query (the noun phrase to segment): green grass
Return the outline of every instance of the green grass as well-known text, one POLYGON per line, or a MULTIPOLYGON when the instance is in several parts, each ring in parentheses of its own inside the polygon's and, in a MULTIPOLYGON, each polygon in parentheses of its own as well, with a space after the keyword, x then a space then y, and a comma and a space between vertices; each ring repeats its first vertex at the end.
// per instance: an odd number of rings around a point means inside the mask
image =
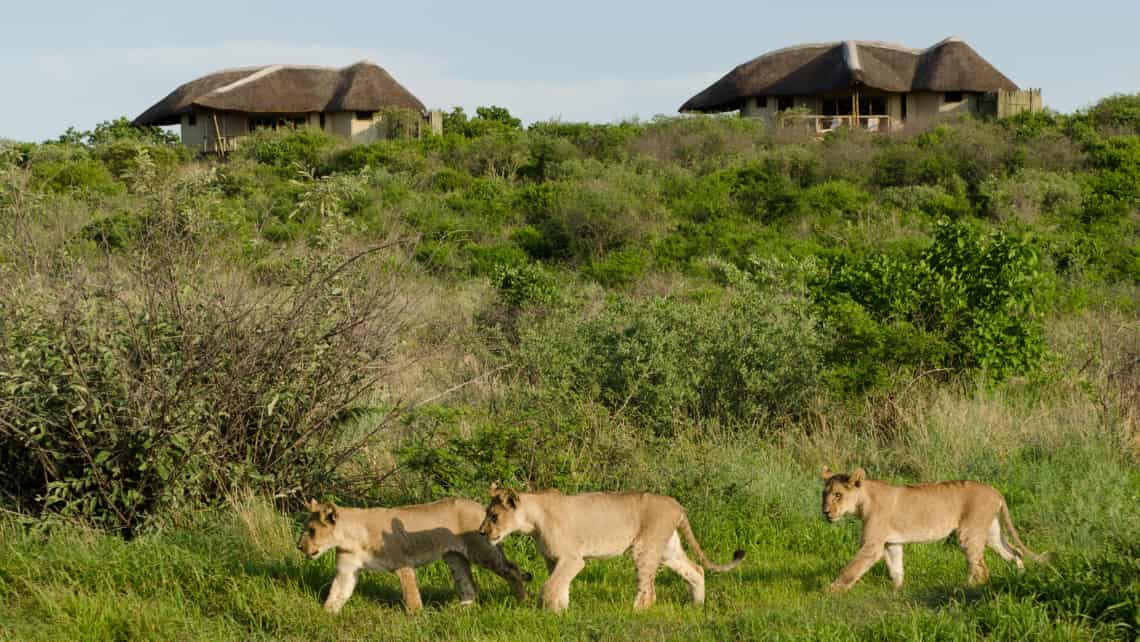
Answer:
MULTIPOLYGON (((1031 548, 1055 552, 1054 567, 1031 564, 1022 575, 990 554, 991 582, 987 587, 965 588, 965 562, 953 541, 906 548, 907 585, 896 593, 880 564, 847 594, 835 596, 822 592, 858 547, 859 524, 852 521, 830 526, 818 518, 819 487, 813 471, 794 462, 789 448, 737 443, 702 443, 658 454, 662 481, 688 506, 698 538, 714 559, 727 559, 737 545, 749 552, 744 564, 734 572, 708 575, 706 606, 692 605, 685 582, 665 569, 658 576, 658 604, 644 613, 632 612, 636 576, 629 557, 590 562, 574 583, 569 611, 559 616, 542 611, 533 599, 518 605, 499 578, 476 568, 481 593, 476 606, 458 606, 446 567, 439 561, 418 571, 426 609, 412 618, 402 612, 398 580, 388 573, 366 572, 340 616, 325 615, 320 605, 334 574, 333 554, 308 562, 294 548, 299 516, 281 515, 257 499, 237 501, 230 509, 187 516, 130 541, 73 526, 29 529, 9 519, 0 528, 0 630, 8 639, 490 639, 949 639, 1131 639, 1139 629, 1135 617, 1140 580, 1133 549, 1111 533, 1136 532, 1140 477, 1134 467, 1093 445, 1010 461, 998 483, 1011 498, 1015 522, 1031 548), (1094 481, 1065 485, 1042 472, 1060 470, 1075 477, 1098 459, 1094 481), (1125 521, 1112 528, 1080 529, 1082 518, 1102 519, 1112 514, 1125 521), (705 457, 680 474, 698 447, 705 457)), ((537 594, 547 574, 529 539, 517 535, 508 541, 508 555, 535 576, 530 593, 537 594)))

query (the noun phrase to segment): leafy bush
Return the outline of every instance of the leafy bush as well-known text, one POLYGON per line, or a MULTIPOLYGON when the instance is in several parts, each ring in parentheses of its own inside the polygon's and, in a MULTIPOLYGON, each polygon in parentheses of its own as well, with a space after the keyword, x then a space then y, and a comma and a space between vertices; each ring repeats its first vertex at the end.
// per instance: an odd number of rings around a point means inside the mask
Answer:
POLYGON ((907 212, 921 212, 933 218, 947 218, 956 219, 967 215, 973 210, 968 200, 961 194, 955 195, 949 193, 941 186, 919 184, 884 188, 880 194, 880 201, 885 206, 907 212))
POLYGON ((1140 93, 1136 94, 1116 94, 1102 99, 1087 112, 1088 118, 1098 127, 1126 133, 1130 132, 1140 136, 1140 93))
POLYGON ((133 296, 108 299, 99 288, 76 283, 31 298, 7 291, 0 303, 0 416, 6 417, 0 435, 1 492, 21 511, 70 515, 107 527, 134 533, 154 513, 177 504, 213 504, 229 490, 247 485, 286 495, 330 483, 360 443, 341 434, 341 425, 357 408, 376 379, 375 366, 388 360, 397 321, 392 315, 396 289, 382 278, 367 276, 371 261, 357 260, 315 269, 303 285, 274 300, 250 300, 198 278, 194 287, 180 274, 195 263, 160 263, 141 266, 130 285, 133 296))
POLYGON ((1140 134, 1111 138, 1095 145, 1090 150, 1090 164, 1095 172, 1087 186, 1084 216, 1087 221, 1115 218, 1122 216, 1140 206, 1140 134))
POLYGON ((813 186, 804 191, 802 196, 803 206, 809 211, 820 215, 851 219, 856 218, 865 212, 873 197, 864 190, 848 182, 839 180, 833 180, 813 186))
POLYGON ((324 131, 309 126, 295 129, 274 130, 259 129, 243 139, 239 156, 283 170, 286 174, 291 175, 299 169, 311 172, 323 166, 327 155, 338 143, 337 139, 324 131))
POLYGON ((992 177, 983 182, 979 189, 979 213, 1000 220, 1018 220, 1028 223, 1038 220, 1039 215, 1058 217, 1064 219, 1071 218, 1081 210, 1082 185, 1070 175, 1027 169, 1006 178, 992 177))
POLYGON ((779 301, 757 290, 747 289, 727 302, 693 302, 670 298, 653 298, 640 302, 619 299, 607 305, 598 317, 584 322, 577 317, 555 320, 556 327, 533 328, 523 336, 520 355, 529 373, 549 392, 599 401, 616 414, 625 414, 661 434, 669 434, 677 417, 716 418, 734 425, 752 425, 769 419, 796 416, 816 392, 826 341, 806 305, 793 300, 779 301))
POLYGON ((1043 300, 1044 277, 1039 270, 1037 252, 1031 240, 1001 233, 986 235, 972 225, 942 221, 936 226, 933 242, 916 257, 877 253, 862 257, 834 256, 825 272, 812 284, 817 303, 836 329, 839 340, 829 360, 839 368, 846 387, 858 390, 877 384, 891 364, 985 372, 996 381, 1034 370, 1044 354, 1043 330, 1036 308, 1043 300))
POLYGON ((75 193, 92 196, 108 196, 124 191, 124 186, 118 182, 104 164, 89 158, 79 158, 74 160, 37 162, 32 166, 32 185, 37 188, 58 193, 75 193))
POLYGON ((651 181, 618 167, 599 174, 562 181, 556 189, 542 192, 533 191, 527 196, 529 209, 526 215, 534 230, 522 232, 517 241, 536 257, 548 256, 567 259, 588 260, 646 238, 649 234, 659 205, 659 197, 651 181))

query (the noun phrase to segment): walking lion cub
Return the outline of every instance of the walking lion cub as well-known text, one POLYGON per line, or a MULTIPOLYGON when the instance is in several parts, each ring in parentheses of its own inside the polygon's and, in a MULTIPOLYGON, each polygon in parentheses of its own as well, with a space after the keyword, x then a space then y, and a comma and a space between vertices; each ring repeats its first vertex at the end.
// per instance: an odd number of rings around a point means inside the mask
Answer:
POLYGON ((543 604, 552 611, 561 611, 568 607, 570 583, 589 559, 613 557, 632 551, 638 577, 638 589, 634 609, 647 608, 655 602, 655 577, 661 563, 678 573, 690 584, 694 603, 703 603, 705 596, 704 570, 690 560, 682 547, 678 532, 684 535, 686 541, 706 569, 720 572, 733 569, 743 560, 744 552, 737 549, 732 562, 720 566, 709 561, 693 534, 684 509, 671 497, 639 492, 608 493, 602 492, 568 495, 555 491, 520 493, 492 482, 490 503, 480 530, 495 545, 512 533, 519 532, 533 536, 551 574, 543 588, 543 604))
POLYGON ((833 523, 851 513, 863 521, 860 550, 827 590, 843 593, 859 580, 875 563, 884 558, 895 588, 902 586, 904 577, 902 545, 936 541, 947 537, 955 531, 969 566, 968 581, 972 584, 986 582, 989 573, 984 560, 984 552, 987 545, 1006 561, 1014 561, 1019 569, 1024 569, 1022 556, 1044 562, 1043 557, 1031 551, 1021 542, 1001 493, 988 485, 971 481, 955 481, 899 486, 866 478, 865 471, 860 467, 850 474, 834 474, 824 465, 821 476, 825 483, 822 499, 823 517, 833 523))
POLYGON ((337 574, 324 605, 326 611, 337 613, 353 593, 359 571, 363 568, 392 571, 399 577, 406 609, 410 614, 423 607, 414 568, 443 558, 454 577, 461 604, 473 603, 477 593, 470 569, 470 561, 486 568, 507 580, 517 600, 525 600, 526 592, 524 583, 532 578, 504 557, 502 549, 491 544, 479 531, 484 507, 472 501, 460 499, 445 499, 431 503, 391 508, 356 509, 322 504, 310 499, 311 514, 298 543, 298 549, 312 560, 330 549, 336 548, 337 574))

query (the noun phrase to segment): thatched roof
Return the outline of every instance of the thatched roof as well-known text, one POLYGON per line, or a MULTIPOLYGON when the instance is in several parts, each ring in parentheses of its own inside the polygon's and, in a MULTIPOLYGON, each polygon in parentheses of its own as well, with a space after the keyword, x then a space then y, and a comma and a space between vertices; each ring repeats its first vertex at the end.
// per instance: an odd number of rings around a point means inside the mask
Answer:
POLYGON ((192 110, 195 106, 214 110, 269 114, 345 111, 376 111, 384 107, 402 107, 424 112, 425 106, 381 67, 365 60, 341 69, 321 67, 278 65, 220 71, 183 84, 132 121, 137 125, 171 125, 179 123, 181 115, 192 110))
POLYGON ((740 108, 745 98, 752 96, 810 96, 862 86, 893 92, 946 91, 988 92, 999 89, 1016 90, 1018 86, 987 62, 966 43, 956 38, 948 38, 926 49, 915 49, 893 44, 873 41, 847 41, 800 45, 769 52, 739 66, 686 102, 679 111, 726 111, 740 108))

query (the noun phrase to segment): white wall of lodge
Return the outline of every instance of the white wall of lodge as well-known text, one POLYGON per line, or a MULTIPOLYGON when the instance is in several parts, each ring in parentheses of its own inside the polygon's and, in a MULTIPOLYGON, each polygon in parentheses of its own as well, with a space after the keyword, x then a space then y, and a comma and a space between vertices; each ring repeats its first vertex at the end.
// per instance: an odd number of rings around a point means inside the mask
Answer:
MULTIPOLYGON (((328 133, 358 144, 368 143, 385 138, 388 133, 381 113, 343 111, 319 113, 315 112, 292 115, 261 115, 236 112, 221 112, 210 110, 196 109, 181 116, 180 126, 181 140, 185 146, 202 151, 229 151, 237 148, 238 140, 266 121, 279 120, 283 126, 301 125, 321 129, 328 133)), ((430 131, 441 134, 441 119, 435 116, 433 111, 425 124, 430 131)))
MULTIPOLYGON (((869 93, 865 95, 885 96, 886 114, 890 120, 892 128, 897 129, 908 124, 928 124, 942 117, 968 113, 978 115, 988 112, 981 94, 973 92, 945 92, 869 93)), ((741 117, 760 118, 772 123, 776 121, 781 99, 774 96, 753 96, 745 99, 740 110, 741 117)), ((794 96, 783 98, 784 107, 804 109, 811 115, 822 115, 822 96, 794 96)))

